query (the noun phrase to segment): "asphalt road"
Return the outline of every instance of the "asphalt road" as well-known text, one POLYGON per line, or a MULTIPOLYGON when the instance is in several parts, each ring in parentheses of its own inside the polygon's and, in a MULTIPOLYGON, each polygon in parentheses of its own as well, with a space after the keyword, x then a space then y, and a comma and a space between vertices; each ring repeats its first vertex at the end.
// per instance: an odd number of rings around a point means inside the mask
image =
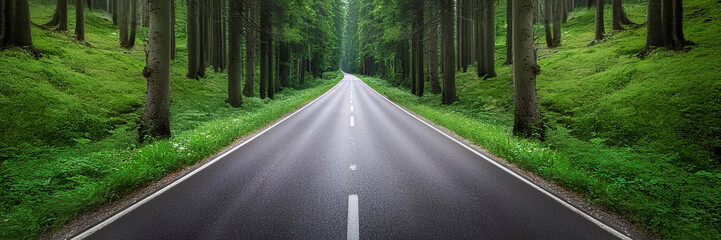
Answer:
POLYGON ((88 239, 403 239, 617 239, 612 233, 539 190, 490 162, 393 105, 354 76, 347 74, 339 84, 315 102, 246 144, 132 209, 88 231, 88 239))

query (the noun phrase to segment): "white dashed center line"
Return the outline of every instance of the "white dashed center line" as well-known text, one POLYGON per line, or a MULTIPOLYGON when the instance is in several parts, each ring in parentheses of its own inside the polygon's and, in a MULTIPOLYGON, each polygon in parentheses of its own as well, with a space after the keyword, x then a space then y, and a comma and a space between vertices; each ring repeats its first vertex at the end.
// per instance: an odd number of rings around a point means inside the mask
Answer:
POLYGON ((355 126, 355 123, 354 118, 352 115, 350 118, 350 125, 351 127, 355 126))
POLYGON ((359 220, 358 199, 358 195, 354 194, 349 196, 348 201, 348 212, 347 235, 347 240, 359 240, 359 220))

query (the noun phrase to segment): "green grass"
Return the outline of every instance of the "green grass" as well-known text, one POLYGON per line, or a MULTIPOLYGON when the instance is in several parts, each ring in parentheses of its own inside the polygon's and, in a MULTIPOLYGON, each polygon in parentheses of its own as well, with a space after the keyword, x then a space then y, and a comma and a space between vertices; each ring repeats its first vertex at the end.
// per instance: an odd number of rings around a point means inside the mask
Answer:
MULTIPOLYGON (((513 109, 513 91, 510 66, 501 65, 505 59, 505 23, 499 23, 496 58, 499 77, 484 80, 476 78, 474 67, 466 73, 457 73, 458 102, 449 106, 440 106, 440 96, 430 94, 418 99, 398 80, 385 81, 370 76, 362 79, 394 101, 473 142, 502 158, 544 178, 555 181, 579 193, 590 202, 598 203, 624 216, 640 227, 667 239, 721 239, 721 127, 721 58, 717 57, 721 49, 721 5, 709 0, 685 0, 685 27, 687 38, 699 45, 680 52, 657 49, 644 59, 636 57, 645 45, 646 28, 641 26, 609 35, 605 42, 591 47, 586 46, 593 40, 594 10, 579 9, 569 14, 573 17, 563 28, 563 46, 555 49, 545 48, 542 26, 538 28, 539 64, 542 70, 537 83, 539 100, 548 129, 548 141, 540 142, 512 137, 513 109)), ((625 1, 627 11, 634 22, 645 23, 646 4, 636 1, 625 1)), ((499 21, 505 18, 505 6, 499 6, 497 13, 499 21)), ((610 4, 606 12, 607 28, 610 29, 610 4)))
MULTIPOLYGON (((32 27, 34 45, 43 53, 43 57, 37 60, 21 49, 10 49, 0 53, 0 128, 0 239, 30 239, 63 224, 78 215, 121 198, 125 193, 214 154, 240 137, 247 135, 277 119, 323 93, 338 82, 343 75, 338 72, 327 73, 324 79, 308 80, 304 86, 298 85, 276 94, 275 100, 262 100, 258 98, 244 98, 243 108, 235 109, 224 103, 227 93, 227 74, 208 71, 208 76, 200 81, 185 79, 187 57, 184 39, 178 39, 177 60, 172 63, 171 90, 171 122, 172 138, 139 145, 137 138, 138 122, 144 107, 146 81, 141 75, 145 58, 141 38, 134 49, 127 50, 118 48, 117 31, 103 11, 93 11, 86 15, 86 39, 93 47, 89 48, 72 40, 73 21, 69 22, 70 31, 63 33, 32 27)), ((54 4, 31 2, 32 22, 40 24, 48 21, 53 12, 54 4)), ((69 7, 69 16, 74 16, 73 7, 69 7)))

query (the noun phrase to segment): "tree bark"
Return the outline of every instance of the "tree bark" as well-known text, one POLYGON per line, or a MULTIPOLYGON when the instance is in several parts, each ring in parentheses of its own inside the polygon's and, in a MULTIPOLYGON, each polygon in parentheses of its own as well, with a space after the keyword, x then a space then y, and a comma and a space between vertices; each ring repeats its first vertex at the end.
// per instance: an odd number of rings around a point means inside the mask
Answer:
POLYGON ((647 13, 647 35, 646 48, 658 47, 662 47, 666 46, 668 42, 665 34, 663 25, 662 16, 663 16, 662 9, 662 5, 661 0, 649 0, 648 8, 647 13))
POLYGON ((596 0, 596 4, 595 25, 595 37, 592 43, 590 44, 593 44, 600 43, 605 37, 604 14, 604 5, 605 1, 601 0, 596 0))
POLYGON ((477 53, 477 77, 481 78, 488 74, 486 61, 487 59, 485 55, 487 36, 486 23, 487 19, 485 17, 487 5, 488 0, 477 0, 478 3, 475 23, 476 34, 475 36, 477 40, 475 45, 477 53))
POLYGON ((118 2, 122 0, 109 0, 111 1, 110 5, 112 6, 112 13, 111 11, 113 25, 117 25, 118 23, 118 10, 120 3, 118 2))
POLYGON ((255 77, 255 71, 256 67, 255 63, 256 53, 256 31, 251 25, 251 21, 255 20, 255 15, 253 10, 256 2, 251 0, 246 8, 246 17, 248 20, 245 25, 246 41, 246 72, 246 78, 243 93, 246 97, 251 97, 254 95, 255 77))
POLYGON ((141 141, 150 138, 166 138, 171 135, 169 122, 170 110, 170 36, 169 36, 171 24, 171 5, 169 0, 150 0, 150 26, 148 34, 147 60, 147 64, 144 70, 144 75, 147 79, 147 89, 146 106, 143 115, 140 136, 141 141))
POLYGON ((269 56, 271 56, 270 51, 270 27, 271 15, 270 13, 271 9, 269 1, 262 1, 260 8, 260 68, 260 98, 265 99, 269 91, 268 87, 273 83, 269 83, 269 80, 272 79, 271 73, 272 74, 269 56))
POLYGON ((242 106, 242 94, 241 61, 242 63, 241 54, 241 35, 242 23, 243 1, 234 1, 229 1, 228 17, 229 25, 233 31, 230 31, 229 38, 229 51, 228 55, 229 59, 228 66, 228 103, 235 108, 242 106))
POLYGON ((415 29, 416 49, 414 56, 416 63, 416 70, 417 88, 416 92, 417 96, 422 97, 424 93, 425 78, 424 63, 424 53, 423 55, 424 43, 423 39, 424 37, 424 5, 423 0, 416 0, 415 15, 414 25, 416 25, 415 29))
POLYGON ((27 46, 31 47, 33 46, 31 33, 31 26, 29 6, 28 0, 15 0, 15 15, 14 22, 12 22, 16 27, 13 28, 14 32, 10 32, 10 36, 14 38, 14 46, 19 46, 23 47, 27 46))
POLYGON ((562 0, 552 0, 553 10, 553 43, 554 47, 560 47, 561 45, 562 32, 561 29, 561 20, 563 13, 563 7, 562 0))
MULTIPOLYGON (((429 77, 430 87, 431 93, 435 94, 439 94, 441 91, 439 79, 438 50, 438 21, 434 20, 430 23, 430 27, 428 39, 428 53, 429 77)), ((433 13, 438 13, 437 10, 433 9, 433 13)))
POLYGON ((188 56, 188 71, 187 78, 192 79, 199 79, 198 67, 200 66, 199 60, 200 50, 199 32, 198 9, 198 0, 187 0, 187 32, 188 38, 187 42, 188 56))
POLYGON ((456 20, 455 29, 456 37, 454 41, 458 41, 455 44, 456 51, 455 53, 455 57, 456 71, 461 71, 462 67, 462 59, 461 61, 462 51, 461 47, 462 43, 462 29, 463 23, 462 25, 461 10, 461 5, 463 0, 455 0, 455 13, 456 20))
POLYGON ((443 81, 442 100, 442 104, 451 104, 457 100, 455 84, 455 60, 454 43, 453 32, 454 28, 453 19, 453 0, 441 0, 440 7, 442 20, 441 24, 442 38, 443 71, 443 81))
POLYGON ((120 1, 119 6, 117 10, 118 14, 119 36, 120 47, 127 48, 129 45, 129 22, 128 24, 129 16, 129 0, 115 0, 120 1))
MULTIPOLYGON (((170 48, 171 46, 171 60, 175 60, 176 52, 176 32, 175 28, 176 24, 176 11, 175 0, 171 0, 171 26, 170 31, 171 43, 170 48)), ((141 0, 145 2, 150 1, 148 0, 141 0)))
POLYGON ((625 30, 623 26, 622 16, 623 12, 622 4, 622 0, 612 0, 612 14, 613 12, 612 19, 612 30, 616 31, 625 30))
POLYGON ((673 34, 682 46, 681 47, 689 45, 693 45, 694 43, 687 40, 684 33, 683 26, 683 4, 682 0, 673 0, 673 4, 674 12, 673 16, 674 20, 673 25, 673 29, 674 33, 673 34))
POLYGON ((3 30, 4 34, 1 36, 3 37, 0 41, 0 49, 8 48, 14 45, 15 30, 18 26, 15 25, 15 17, 16 13, 15 8, 15 0, 11 0, 9 1, 3 1, 4 5, 3 6, 3 30))
POLYGON ((76 0, 76 22, 75 31, 76 39, 81 42, 85 42, 85 34, 84 7, 81 0, 76 0))
POLYGON ((486 74, 486 78, 491 78, 496 77, 495 64, 495 0, 486 0, 485 12, 483 15, 485 19, 483 23, 484 27, 485 33, 484 32, 485 39, 483 39, 484 45, 484 59, 486 74))
POLYGON ((662 0, 662 14, 663 30, 665 34, 665 38, 668 40, 667 44, 674 49, 679 49, 684 48, 682 44, 675 33, 675 19, 674 0, 662 0))
POLYGON ((208 35, 207 6, 207 0, 198 0, 198 6, 197 8, 198 12, 199 36, 198 36, 200 44, 198 56, 198 76, 202 78, 206 77, 206 70, 208 58, 208 42, 209 38, 208 35))
MULTIPOLYGON (((127 48, 133 48, 135 44, 136 37, 137 23, 137 0, 129 0, 129 13, 128 17, 130 21, 129 27, 130 27, 128 38, 128 42, 127 48)), ((171 27, 172 25, 172 19, 171 21, 171 27)), ((172 6, 171 9, 172 11, 172 6)))
POLYGON ((290 85, 288 80, 290 72, 290 50, 287 42, 280 42, 278 52, 279 50, 279 62, 278 60, 279 68, 279 74, 280 82, 282 87, 289 87, 290 85))
POLYGON ((542 139, 544 134, 538 102, 536 90, 536 76, 539 70, 534 44, 534 31, 533 24, 534 1, 522 0, 514 0, 513 4, 514 40, 514 48, 513 52, 514 58, 513 70, 514 94, 514 135, 526 137, 538 137, 542 139))
POLYGON ((513 54, 512 50, 513 48, 512 42, 513 40, 513 22, 512 17, 513 13, 512 8, 513 4, 513 0, 507 0, 507 4, 506 19, 507 23, 506 40, 506 60, 505 64, 508 65, 512 64, 513 54))
POLYGON ((67 4, 67 0, 57 0, 56 4, 56 8, 53 16, 50 22, 48 22, 45 26, 50 27, 57 26, 56 30, 61 31, 67 31, 68 29, 68 17, 67 4))
POLYGON ((553 9, 551 2, 553 0, 544 0, 544 23, 545 37, 546 43, 549 48, 555 48, 552 30, 551 23, 553 20, 552 8, 553 9))

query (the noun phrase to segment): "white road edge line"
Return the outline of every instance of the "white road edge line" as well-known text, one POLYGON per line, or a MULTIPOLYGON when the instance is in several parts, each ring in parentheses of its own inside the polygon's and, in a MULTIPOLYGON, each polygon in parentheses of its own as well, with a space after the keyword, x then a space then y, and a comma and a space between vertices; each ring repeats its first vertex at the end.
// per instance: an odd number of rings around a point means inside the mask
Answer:
POLYGON ((351 106, 350 109, 351 112, 354 112, 354 106, 351 106))
POLYGON ((245 141, 227 151, 219 156, 218 156, 177 180, 155 192, 149 196, 130 206, 100 223, 88 229, 76 236, 71 238, 73 240, 79 240, 84 239, 101 229, 117 220, 118 219, 146 203, 184 181, 233 152, 285 121, 313 104, 338 87, 343 80, 341 80, 330 89, 304 106, 269 127, 254 135, 245 141))
POLYGON ((350 118, 350 126, 352 127, 356 126, 355 125, 354 117, 352 115, 350 118))
POLYGON ((522 177, 509 169, 493 160, 442 131, 409 112, 381 94, 371 87, 366 84, 365 82, 361 81, 363 86, 368 88, 384 99, 392 104, 402 111, 436 131, 484 159, 522 181, 530 185, 561 204, 595 224, 620 239, 629 240, 633 239, 611 227, 601 222, 595 218, 584 212, 574 206, 552 194, 546 190, 522 177))
POLYGON ((353 195, 349 195, 348 200, 348 211, 347 234, 347 240, 359 240, 359 220, 358 199, 358 195, 354 194, 353 195))

